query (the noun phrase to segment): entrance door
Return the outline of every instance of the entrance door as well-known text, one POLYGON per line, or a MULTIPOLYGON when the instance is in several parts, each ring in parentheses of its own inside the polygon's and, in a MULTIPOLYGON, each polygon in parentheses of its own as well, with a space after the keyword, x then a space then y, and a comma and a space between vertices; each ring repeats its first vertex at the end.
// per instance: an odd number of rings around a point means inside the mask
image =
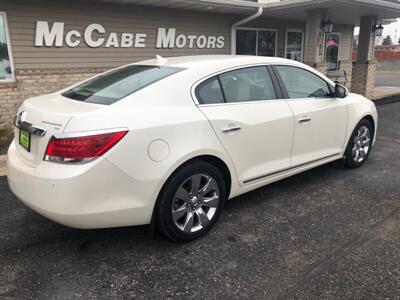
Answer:
POLYGON ((285 56, 288 60, 289 59, 301 62, 303 59, 303 31, 300 29, 288 29, 286 33, 286 39, 285 56))
POLYGON ((338 68, 338 64, 340 40, 340 34, 336 33, 329 33, 325 34, 325 60, 327 64, 328 70, 329 71, 337 70, 338 68))

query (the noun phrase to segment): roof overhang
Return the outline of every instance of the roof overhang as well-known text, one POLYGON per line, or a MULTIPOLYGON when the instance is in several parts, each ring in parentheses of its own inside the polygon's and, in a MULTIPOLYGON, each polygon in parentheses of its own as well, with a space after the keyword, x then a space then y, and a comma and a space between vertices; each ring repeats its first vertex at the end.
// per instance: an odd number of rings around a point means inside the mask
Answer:
POLYGON ((306 20, 308 11, 314 9, 323 9, 332 15, 332 19, 337 23, 359 25, 360 17, 363 16, 376 15, 379 20, 396 18, 400 17, 400 1, 368 0, 284 0, 279 2, 265 3, 262 4, 264 8, 264 16, 300 20, 306 20))
POLYGON ((203 11, 220 13, 233 14, 251 14, 256 12, 260 6, 260 4, 256 2, 252 1, 240 0, 98 0, 96 1, 111 3, 127 4, 140 5, 150 7, 159 7, 177 9, 183 9, 195 11, 203 11))
POLYGON ((263 17, 267 17, 300 20, 306 20, 308 11, 312 9, 323 9, 330 13, 335 23, 359 25, 360 16, 376 15, 380 20, 396 18, 400 17, 400 1, 394 0, 297 0, 265 1, 229 0, 93 0, 100 2, 138 5, 150 7, 160 7, 176 9, 183 9, 195 11, 204 11, 229 14, 248 15, 255 13, 261 5, 264 9, 263 17))

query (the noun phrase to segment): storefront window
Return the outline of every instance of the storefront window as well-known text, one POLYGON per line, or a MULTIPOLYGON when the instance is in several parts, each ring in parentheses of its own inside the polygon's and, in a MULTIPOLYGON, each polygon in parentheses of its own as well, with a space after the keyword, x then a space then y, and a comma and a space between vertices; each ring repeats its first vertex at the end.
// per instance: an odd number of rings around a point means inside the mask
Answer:
POLYGON ((277 36, 276 31, 272 30, 256 29, 238 29, 236 36, 236 53, 240 55, 248 55, 271 56, 276 56, 276 42, 277 36))
POLYGON ((9 40, 7 35, 8 33, 6 29, 6 19, 5 14, 0 12, 0 81, 4 81, 13 80, 13 75, 10 56, 10 49, 9 40))
POLYGON ((325 35, 325 59, 329 71, 336 70, 338 69, 338 58, 339 50, 340 38, 340 34, 336 33, 329 33, 325 35))
POLYGON ((295 60, 300 62, 302 61, 303 51, 303 32, 299 30, 288 30, 286 36, 286 52, 285 57, 288 59, 295 60))

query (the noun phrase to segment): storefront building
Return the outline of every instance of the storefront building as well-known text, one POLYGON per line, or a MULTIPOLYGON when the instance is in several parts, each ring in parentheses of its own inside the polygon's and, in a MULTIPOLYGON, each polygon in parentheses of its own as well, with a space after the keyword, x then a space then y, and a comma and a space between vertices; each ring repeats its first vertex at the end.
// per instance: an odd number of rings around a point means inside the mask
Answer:
POLYGON ((373 97, 375 66, 373 58, 375 36, 379 30, 379 24, 389 18, 400 17, 400 5, 397 1, 347 0, 316 1, 306 0, 266 0, 262 1, 230 0, 81 0, 58 1, 42 0, 1 0, 0 5, 0 126, 9 124, 19 105, 25 98, 53 92, 98 73, 117 66, 150 58, 159 55, 167 57, 184 55, 229 54, 276 56, 302 61, 337 80, 341 79, 352 91, 373 97), (357 61, 352 61, 353 35, 355 26, 360 26, 360 34, 357 61))

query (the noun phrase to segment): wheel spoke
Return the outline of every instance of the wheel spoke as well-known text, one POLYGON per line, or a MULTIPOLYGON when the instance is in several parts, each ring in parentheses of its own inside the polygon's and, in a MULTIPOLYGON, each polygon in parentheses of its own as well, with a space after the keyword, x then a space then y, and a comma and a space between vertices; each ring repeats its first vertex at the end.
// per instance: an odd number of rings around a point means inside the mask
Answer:
POLYGON ((194 217, 194 213, 192 211, 188 211, 186 217, 186 219, 183 226, 183 230, 188 233, 190 233, 192 229, 193 225, 194 217))
POLYGON ((191 192, 192 194, 196 194, 200 189, 201 180, 202 176, 200 175, 195 175, 191 177, 191 192))
POLYGON ((210 220, 209 219, 207 215, 202 208, 200 208, 196 211, 196 215, 197 215, 199 220, 199 224, 204 227, 204 226, 208 225, 210 220))
POLYGON ((368 132, 368 128, 365 127, 361 129, 363 130, 361 136, 359 137, 363 138, 366 137, 368 132))
POLYGON ((363 149, 365 148, 360 148, 360 153, 361 159, 365 158, 366 154, 365 150, 363 149))
POLYGON ((177 221, 183 217, 187 212, 187 207, 185 203, 184 205, 183 205, 172 213, 173 215, 174 220, 177 221))
POLYGON ((212 207, 217 208, 219 200, 219 196, 217 195, 215 195, 211 197, 207 197, 203 199, 202 205, 209 207, 212 207))
POLYGON ((200 196, 202 196, 206 195, 216 187, 216 183, 214 179, 210 177, 207 181, 207 183, 201 188, 199 192, 200 192, 200 196))
POLYGON ((370 139, 369 138, 365 138, 362 142, 361 144, 364 146, 365 146, 369 145, 370 141, 370 139))
POLYGON ((360 152, 359 149, 357 149, 355 155, 354 159, 356 160, 354 161, 358 161, 359 156, 360 152))
POLYGON ((190 198, 189 193, 182 185, 178 190, 175 197, 179 199, 184 201, 188 201, 190 198))

